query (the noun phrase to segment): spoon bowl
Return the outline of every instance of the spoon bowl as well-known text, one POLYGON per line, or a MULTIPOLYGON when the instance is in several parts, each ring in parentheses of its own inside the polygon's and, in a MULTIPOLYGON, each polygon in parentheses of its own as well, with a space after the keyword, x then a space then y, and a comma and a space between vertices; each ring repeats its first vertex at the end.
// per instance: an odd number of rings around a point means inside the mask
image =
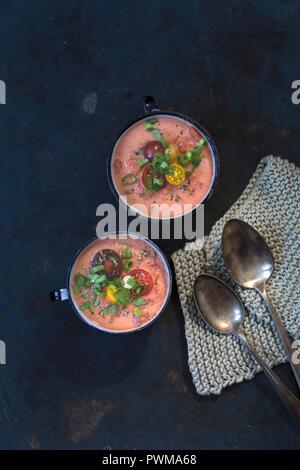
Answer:
POLYGON ((262 236, 252 227, 248 224, 238 219, 231 219, 225 225, 222 237, 222 246, 225 263, 230 272, 232 279, 242 287, 253 288, 258 288, 264 284, 271 276, 274 268, 274 259, 270 249, 262 236))
POLYGON ((217 332, 229 334, 238 331, 240 325, 244 318, 244 308, 236 294, 224 283, 220 280, 210 275, 203 274, 196 279, 194 286, 194 298, 197 306, 205 322, 213 329, 217 332))

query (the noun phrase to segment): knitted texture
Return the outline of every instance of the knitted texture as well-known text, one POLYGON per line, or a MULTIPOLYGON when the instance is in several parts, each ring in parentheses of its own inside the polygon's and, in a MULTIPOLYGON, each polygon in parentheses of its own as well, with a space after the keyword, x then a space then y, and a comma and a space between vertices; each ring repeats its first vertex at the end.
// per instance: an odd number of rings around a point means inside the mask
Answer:
POLYGON ((201 273, 213 274, 227 282, 239 295, 246 309, 246 317, 243 323, 243 332, 269 365, 273 366, 286 361, 286 356, 271 317, 259 294, 253 290, 240 288, 232 281, 224 264, 221 247, 221 236, 224 225, 230 218, 238 218, 250 224, 265 238, 271 249, 275 260, 275 268, 272 276, 267 284, 267 289, 273 304, 277 310, 289 335, 295 339, 300 337, 300 286, 299 282, 300 260, 300 229, 299 225, 300 207, 300 169, 293 164, 278 157, 268 156, 261 161, 243 193, 230 209, 213 227, 209 236, 205 238, 202 248, 196 243, 190 243, 172 255, 175 268, 177 284, 185 322, 185 332, 187 341, 189 366, 197 392, 202 395, 219 394, 224 387, 252 378, 261 369, 251 356, 245 346, 234 336, 215 333, 205 325, 196 309, 192 294, 195 278, 201 273))

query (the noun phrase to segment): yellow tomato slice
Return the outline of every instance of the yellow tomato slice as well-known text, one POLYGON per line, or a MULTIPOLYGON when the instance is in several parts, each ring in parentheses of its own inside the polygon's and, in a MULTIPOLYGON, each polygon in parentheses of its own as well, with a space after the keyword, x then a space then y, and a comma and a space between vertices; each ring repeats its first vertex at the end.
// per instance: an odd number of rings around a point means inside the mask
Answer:
POLYGON ((169 184, 174 185, 180 185, 184 182, 185 178, 185 172, 184 168, 180 165, 176 163, 174 163, 170 165, 172 167, 173 171, 173 173, 171 174, 166 174, 165 177, 169 184))
POLYGON ((116 303, 117 301, 116 294, 116 290, 117 290, 115 286, 108 286, 106 290, 106 300, 112 303, 116 303))
POLYGON ((174 144, 170 143, 166 150, 166 153, 170 156, 171 160, 171 161, 175 161, 177 157, 178 157, 180 152, 179 151, 178 147, 174 144))

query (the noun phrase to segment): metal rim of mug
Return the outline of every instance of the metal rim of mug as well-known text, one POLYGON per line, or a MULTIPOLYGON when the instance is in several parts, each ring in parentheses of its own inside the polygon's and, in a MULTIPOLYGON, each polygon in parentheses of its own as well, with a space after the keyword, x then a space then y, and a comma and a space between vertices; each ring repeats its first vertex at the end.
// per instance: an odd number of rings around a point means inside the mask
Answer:
POLYGON ((192 118, 176 112, 168 111, 158 109, 147 113, 143 116, 132 121, 118 133, 107 159, 107 175, 110 188, 117 201, 121 200, 129 209, 140 216, 149 220, 153 219, 158 221, 173 220, 186 216, 194 212, 202 204, 206 203, 210 198, 214 192, 219 178, 220 168, 220 164, 218 152, 215 144, 209 133, 207 132, 205 128, 192 118), (122 197, 118 192, 114 183, 112 173, 112 159, 115 147, 120 138, 135 124, 152 116, 156 116, 159 115, 163 115, 177 117, 193 125, 205 138, 209 144, 211 149, 214 163, 214 174, 210 188, 204 199, 200 202, 191 210, 183 214, 171 218, 153 217, 141 213, 132 206, 126 203, 122 197))
POLYGON ((119 232, 111 232, 100 238, 95 237, 84 244, 76 253, 68 269, 67 276, 67 282, 66 282, 68 293, 68 300, 78 317, 93 328, 104 333, 116 335, 121 335, 139 332, 140 331, 146 328, 159 318, 167 306, 170 299, 172 288, 172 272, 168 260, 160 248, 150 240, 140 235, 138 235, 132 232, 121 231, 119 232), (78 310, 71 296, 71 284, 70 286, 72 269, 75 263, 78 258, 88 246, 97 241, 106 239, 113 235, 117 236, 122 234, 134 237, 138 239, 142 239, 145 243, 151 246, 160 256, 163 262, 167 276, 168 286, 168 290, 160 311, 147 323, 131 330, 117 331, 111 330, 103 328, 88 320, 88 318, 78 310))

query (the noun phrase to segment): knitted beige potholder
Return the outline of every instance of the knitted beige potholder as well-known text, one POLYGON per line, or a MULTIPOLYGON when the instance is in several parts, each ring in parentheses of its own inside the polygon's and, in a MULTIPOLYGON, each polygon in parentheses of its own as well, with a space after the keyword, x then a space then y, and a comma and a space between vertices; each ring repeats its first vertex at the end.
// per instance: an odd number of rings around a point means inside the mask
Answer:
POLYGON ((230 209, 213 227, 209 236, 205 238, 203 247, 199 248, 196 243, 187 245, 172 255, 175 268, 178 289, 185 322, 185 332, 187 341, 189 366, 197 392, 202 395, 219 394, 225 386, 253 378, 260 368, 237 338, 232 335, 223 335, 215 333, 205 325, 196 310, 192 293, 194 279, 201 273, 206 272, 215 275, 231 285, 241 298, 247 313, 243 326, 244 332, 254 346, 272 367, 287 360, 272 319, 259 294, 252 290, 240 288, 232 281, 224 265, 221 248, 221 234, 226 221, 232 218, 239 218, 252 225, 265 238, 273 253, 275 261, 275 268, 272 276, 267 285, 270 296, 290 336, 295 339, 300 337, 300 286, 299 281, 300 263, 300 169, 293 164, 278 157, 268 156, 261 161, 243 193, 230 209))

